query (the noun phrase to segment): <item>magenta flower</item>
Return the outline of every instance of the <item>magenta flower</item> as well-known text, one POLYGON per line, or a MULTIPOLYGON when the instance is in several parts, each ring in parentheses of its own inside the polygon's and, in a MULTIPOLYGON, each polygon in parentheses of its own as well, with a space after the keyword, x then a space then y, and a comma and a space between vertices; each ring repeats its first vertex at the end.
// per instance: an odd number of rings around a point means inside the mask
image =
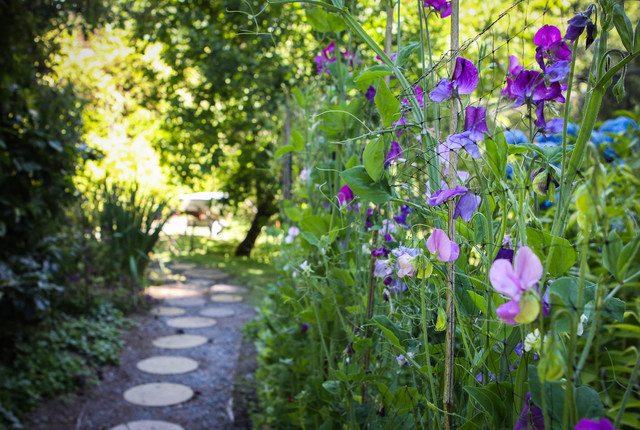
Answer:
MULTIPOLYGON (((424 106, 424 97, 422 88, 418 85, 417 84, 414 88, 414 94, 421 108, 425 107, 424 106)), ((408 108, 409 104, 407 97, 403 98, 402 103, 402 104, 408 108)))
POLYGON ((574 430, 616 430, 612 423, 606 418, 602 418, 600 421, 596 421, 584 418, 582 418, 574 428, 574 430))
POLYGON ((333 55, 335 51, 335 42, 331 42, 326 48, 322 50, 322 55, 316 56, 314 60, 315 60, 317 67, 318 74, 329 73, 327 66, 327 64, 332 63, 338 60, 333 55))
POLYGON ((486 122, 486 109, 482 107, 467 106, 465 110, 465 122, 464 131, 471 131, 470 138, 476 142, 484 140, 484 133, 489 131, 486 122))
POLYGON ((441 0, 424 0, 424 7, 427 8, 429 7, 439 14, 442 19, 451 15, 451 1, 441 0))
POLYGON ((458 246, 454 241, 450 240, 444 230, 435 228, 426 243, 428 249, 432 254, 436 254, 437 259, 442 262, 448 262, 457 260, 460 251, 458 246))
POLYGON ((402 127, 408 124, 406 120, 404 115, 402 115, 398 121, 391 124, 394 127, 399 127, 396 131, 396 137, 399 138, 404 132, 406 127, 402 127))
POLYGON ((545 430, 543 411, 535 405, 531 400, 530 392, 527 392, 526 395, 524 407, 521 414, 516 423, 514 430, 545 430))
POLYGON ((524 246, 518 249, 512 265, 507 259, 496 259, 490 268, 489 277, 493 288, 499 293, 508 297, 510 301, 498 307, 496 311, 498 315, 506 324, 516 325, 525 321, 530 322, 538 316, 540 304, 536 302, 534 298, 526 297, 526 301, 523 301, 524 295, 542 278, 543 268, 538 256, 528 247, 524 246))
POLYGON ((461 57, 457 57, 456 64, 451 80, 446 78, 439 81, 436 88, 429 94, 431 101, 438 103, 445 101, 455 95, 462 94, 471 94, 478 85, 479 77, 478 71, 474 64, 470 61, 461 57))
POLYGON ((355 195, 348 185, 344 185, 340 190, 338 196, 339 204, 341 207, 345 205, 348 205, 355 199, 355 195))
POLYGON ((562 37, 560 31, 557 27, 550 25, 546 25, 540 28, 534 37, 534 44, 537 45, 536 52, 536 60, 544 72, 547 66, 558 61, 565 61, 570 60, 571 55, 571 51, 562 37))

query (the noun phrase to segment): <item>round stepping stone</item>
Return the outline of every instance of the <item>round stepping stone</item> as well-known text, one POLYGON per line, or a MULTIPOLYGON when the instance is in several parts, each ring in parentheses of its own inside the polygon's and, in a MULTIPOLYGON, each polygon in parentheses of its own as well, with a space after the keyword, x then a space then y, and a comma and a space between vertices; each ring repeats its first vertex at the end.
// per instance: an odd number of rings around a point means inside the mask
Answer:
POLYGON ((151 315, 162 316, 176 316, 181 315, 185 313, 185 310, 181 308, 177 307, 168 307, 160 306, 154 308, 150 310, 151 315))
POLYGON ((213 293, 221 293, 240 294, 248 293, 249 289, 248 288, 240 286, 229 285, 223 284, 218 284, 211 287, 210 291, 213 293))
POLYGON ((228 294, 216 294, 211 296, 211 300, 214 302, 227 303, 235 303, 243 301, 243 297, 238 295, 228 294))
POLYGON ((185 272, 184 275, 188 277, 209 279, 216 280, 228 278, 229 276, 228 274, 216 270, 208 269, 193 269, 185 272))
POLYGON ((187 307, 200 306, 206 303, 205 299, 201 297, 182 297, 180 298, 174 298, 165 300, 165 304, 166 303, 173 306, 182 306, 187 307))
POLYGON ((192 263, 173 263, 169 265, 170 269, 179 271, 182 270, 188 270, 193 269, 197 266, 196 265, 192 263))
POLYGON ((136 405, 158 407, 175 405, 189 400, 194 394, 192 389, 184 385, 172 383, 150 383, 136 386, 125 391, 124 396, 125 400, 136 405))
POLYGON ((159 356, 153 357, 138 362, 136 367, 143 372, 162 375, 181 374, 190 372, 198 368, 198 363, 190 358, 174 356, 159 356))
MULTIPOLYGON (((157 299, 165 299, 183 297, 190 297, 199 296, 202 294, 201 291, 178 288, 175 287, 157 286, 146 288, 145 293, 157 299)), ((171 285, 170 283, 165 285, 171 285)))
POLYGON ((208 339, 204 336, 185 334, 181 334, 179 335, 174 335, 162 337, 156 339, 152 342, 154 346, 161 348, 172 349, 176 349, 189 348, 199 346, 207 343, 208 339))
POLYGON ((185 430, 181 426, 168 422, 147 420, 138 421, 130 422, 112 428, 111 430, 185 430))
POLYGON ((177 328, 202 328, 212 326, 216 324, 216 320, 211 318, 201 317, 179 317, 168 319, 166 322, 169 326, 177 328))
POLYGON ((235 311, 233 309, 221 308, 207 308, 200 311, 200 314, 206 317, 218 318, 222 318, 231 317, 235 315, 235 311))

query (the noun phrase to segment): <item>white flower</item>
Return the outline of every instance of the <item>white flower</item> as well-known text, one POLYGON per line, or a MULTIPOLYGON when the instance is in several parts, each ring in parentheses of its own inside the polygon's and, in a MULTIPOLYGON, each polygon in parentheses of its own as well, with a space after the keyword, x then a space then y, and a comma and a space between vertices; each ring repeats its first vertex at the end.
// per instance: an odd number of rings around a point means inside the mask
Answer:
POLYGON ((580 318, 580 321, 577 328, 577 334, 578 336, 582 336, 584 329, 583 325, 587 320, 588 322, 588 316, 587 318, 586 314, 582 314, 580 318))
POLYGON ((527 353, 532 350, 537 351, 541 348, 541 338, 539 329, 536 328, 534 332, 530 333, 525 337, 524 345, 524 349, 527 353))
POLYGON ((414 262, 414 258, 407 253, 403 253, 400 257, 397 258, 397 262, 399 269, 397 273, 397 277, 401 278, 405 276, 414 276, 416 272, 416 268, 414 262))

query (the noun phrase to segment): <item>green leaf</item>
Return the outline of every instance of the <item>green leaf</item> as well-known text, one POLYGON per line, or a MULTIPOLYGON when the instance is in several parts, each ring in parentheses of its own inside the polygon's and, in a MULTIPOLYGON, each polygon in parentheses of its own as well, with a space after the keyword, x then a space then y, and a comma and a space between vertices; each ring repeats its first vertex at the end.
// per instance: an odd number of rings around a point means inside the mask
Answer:
POLYGON ((389 318, 383 315, 376 315, 372 317, 372 321, 382 330, 386 338, 391 341, 394 345, 404 350, 402 343, 405 343, 411 339, 411 335, 406 331, 401 329, 394 324, 389 318))
POLYGON ((393 122, 399 119, 400 102, 395 97, 387 85, 384 80, 380 79, 379 78, 374 101, 382 120, 383 127, 386 128, 390 126, 393 122))
POLYGON ((618 272, 621 282, 626 276, 627 270, 628 270, 632 262, 637 262, 636 256, 640 250, 640 235, 636 235, 632 240, 623 247, 619 255, 618 264, 618 272))
POLYGON ((291 134, 291 140, 295 149, 295 151, 299 152, 303 150, 304 148, 304 140, 302 135, 299 131, 294 129, 291 134))
POLYGON ((375 204, 382 204, 392 199, 392 192, 390 187, 386 181, 376 183, 369 175, 363 166, 357 166, 350 169, 343 171, 340 175, 344 181, 353 191, 360 198, 371 201, 375 204))
POLYGON ((603 315, 613 320, 622 322, 624 320, 625 302, 618 298, 612 297, 604 303, 603 311, 603 315))
POLYGON ((640 50, 640 17, 636 25, 634 36, 634 52, 640 50))
POLYGON ((393 73, 392 69, 385 65, 375 65, 365 70, 356 78, 354 82, 360 89, 364 90, 375 82, 381 77, 392 75, 393 73))
POLYGON ((294 151, 295 148, 291 145, 285 145, 277 150, 275 154, 275 158, 278 158, 283 155, 290 152, 294 151))
MULTIPOLYGON (((563 277, 556 280, 549 285, 548 292, 553 307, 557 306, 566 308, 569 312, 573 313, 577 312, 582 315, 584 309, 578 309, 578 291, 579 289, 577 279, 572 277, 563 277)), ((595 284, 585 281, 585 287, 584 285, 582 306, 594 300, 595 296, 596 288, 595 284)))
POLYGON ((330 31, 328 23, 328 14, 323 9, 319 8, 313 8, 309 9, 305 9, 305 12, 308 23, 310 24, 315 31, 324 32, 330 31))
POLYGON ((414 51, 420 48, 421 44, 418 42, 413 42, 407 45, 406 45, 399 51, 397 56, 395 60, 395 64, 399 67, 403 67, 407 62, 410 58, 414 51))
POLYGON ((471 290, 467 290, 467 292, 471 298, 475 305, 483 314, 483 315, 488 316, 488 312, 486 300, 483 297, 471 290))
POLYGON ((634 37, 632 25, 624 10, 624 6, 619 3, 614 5, 613 10, 613 22, 624 46, 630 54, 634 52, 634 37))
POLYGON ((303 218, 300 223, 300 226, 303 231, 310 232, 318 238, 322 237, 324 235, 328 233, 329 224, 327 218, 322 216, 312 215, 303 218))
POLYGON ((549 266, 549 271, 554 277, 558 277, 570 269, 577 260, 577 255, 575 250, 569 241, 563 238, 555 237, 548 233, 532 228, 526 228, 528 243, 542 259, 552 256, 549 266))
POLYGON ((576 388, 575 393, 576 398, 575 403, 578 414, 578 419, 587 418, 593 420, 598 420, 606 416, 603 404, 597 392, 592 388, 588 386, 581 386, 576 388))
POLYGON ((332 13, 328 13, 327 16, 327 22, 329 29, 329 30, 333 31, 337 33, 345 30, 346 26, 343 20, 339 15, 332 13))
POLYGON ((608 236, 603 251, 603 264, 616 280, 621 281, 620 274, 618 270, 620 258, 622 252, 623 246, 622 240, 615 231, 611 231, 608 236))
POLYGON ((497 178, 506 179, 506 170, 507 158, 509 151, 507 143, 503 133, 501 129, 498 127, 494 137, 495 140, 491 139, 488 135, 485 135, 485 142, 489 165, 491 169, 497 178))
POLYGON ((293 206, 293 203, 289 200, 285 200, 283 205, 285 213, 290 220, 294 222, 298 222, 300 221, 302 217, 302 213, 298 208, 293 206))
POLYGON ((486 225, 487 227, 486 218, 481 212, 476 212, 472 219, 474 227, 473 226, 474 236, 475 242, 479 244, 484 243, 487 236, 486 225))
POLYGON ((384 151, 384 137, 379 137, 379 138, 368 142, 363 153, 363 160, 364 166, 367 172, 372 179, 377 182, 382 176, 385 158, 384 151))
POLYGON ((465 386, 464 389, 490 417, 494 423, 500 423, 504 418, 506 413, 503 402, 498 395, 486 388, 482 387, 475 387, 465 386))
POLYGON ((340 390, 340 381, 336 380, 323 381, 322 386, 326 391, 335 396, 339 394, 340 390))

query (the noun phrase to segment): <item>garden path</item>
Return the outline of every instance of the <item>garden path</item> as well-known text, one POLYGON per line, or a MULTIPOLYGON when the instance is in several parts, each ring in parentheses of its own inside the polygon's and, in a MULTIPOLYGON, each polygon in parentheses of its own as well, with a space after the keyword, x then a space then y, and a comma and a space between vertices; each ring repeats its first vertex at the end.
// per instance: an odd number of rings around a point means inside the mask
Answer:
POLYGON ((148 294, 162 302, 147 315, 138 319, 140 326, 127 333, 125 346, 121 355, 121 366, 101 372, 101 384, 84 397, 65 401, 57 400, 46 408, 58 411, 35 419, 32 429, 129 430, 207 430, 243 428, 234 423, 232 399, 235 373, 242 345, 241 327, 254 316, 253 308, 246 300, 247 288, 224 283, 228 276, 219 270, 198 268, 185 264, 169 265, 173 273, 185 275, 183 281, 148 288, 148 294))

